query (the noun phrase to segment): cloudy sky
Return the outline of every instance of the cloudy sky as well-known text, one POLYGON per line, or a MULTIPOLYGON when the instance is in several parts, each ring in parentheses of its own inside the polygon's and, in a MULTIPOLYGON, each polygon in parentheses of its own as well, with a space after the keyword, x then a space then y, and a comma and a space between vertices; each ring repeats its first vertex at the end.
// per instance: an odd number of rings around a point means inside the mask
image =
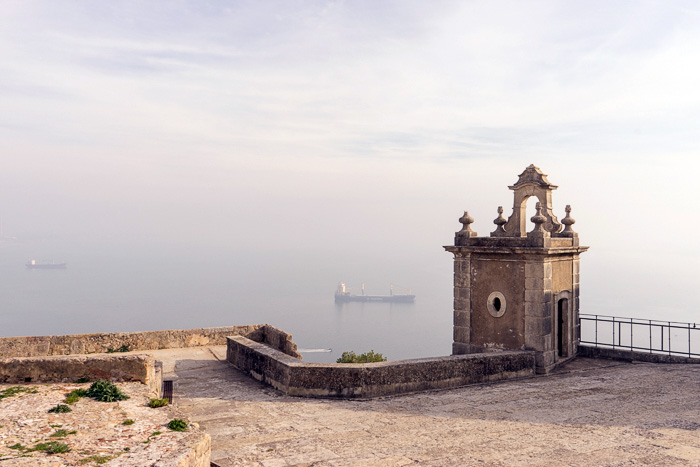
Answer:
POLYGON ((99 238, 151 238, 185 244, 198 241, 265 249, 401 248, 428 251, 449 262, 439 246, 450 243, 462 210, 469 209, 480 235, 492 231, 497 205, 513 206, 508 186, 527 165, 536 163, 559 187, 553 202, 560 219, 565 205, 571 203, 583 244, 589 244, 589 288, 635 288, 640 275, 664 275, 667 296, 678 296, 697 283, 700 249, 693 235, 700 227, 693 210, 698 194, 700 131, 700 5, 690 1, 279 1, 58 1, 0 0, 0 209, 5 235, 77 235, 99 238))

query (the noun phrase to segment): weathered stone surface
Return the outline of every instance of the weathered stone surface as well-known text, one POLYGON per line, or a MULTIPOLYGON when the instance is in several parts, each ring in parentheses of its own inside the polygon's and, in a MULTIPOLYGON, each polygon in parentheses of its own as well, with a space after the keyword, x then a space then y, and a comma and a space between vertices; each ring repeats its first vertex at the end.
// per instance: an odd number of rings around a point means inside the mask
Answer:
POLYGON ((152 356, 143 354, 122 354, 118 355, 106 354, 91 355, 17 358, 6 358, 0 359, 0 383, 23 383, 72 382, 82 378, 87 378, 93 381, 99 379, 122 382, 127 381, 138 381, 147 385, 155 395, 159 392, 162 381, 161 376, 155 372, 155 361, 152 356))
POLYGON ((164 355, 157 355, 177 380, 176 405, 212 436, 212 459, 219 467, 250 466, 306 466, 359 467, 419 465, 428 467, 497 466, 630 466, 634 465, 669 466, 695 466, 699 464, 700 407, 695 403, 700 399, 700 366, 639 364, 585 359, 569 362, 546 377, 536 377, 468 387, 365 400, 311 399, 291 397, 265 387, 201 349, 190 349, 177 356, 171 351, 173 363, 164 355))
POLYGON ((290 395, 314 397, 367 398, 435 389, 449 388, 489 381, 534 375, 534 354, 529 352, 505 352, 494 354, 476 354, 365 364, 307 364, 269 347, 241 336, 233 336, 228 340, 227 359, 232 365, 256 379, 290 395))
MULTIPOLYGON (((86 389, 90 384, 68 384, 21 385, 35 393, 21 393, 0 400, 0 466, 51 467, 104 465, 110 467, 156 466, 161 467, 208 467, 210 455, 210 436, 204 433, 195 425, 191 424, 187 432, 175 432, 168 429, 166 425, 173 418, 188 418, 173 405, 152 410, 147 405, 151 394, 147 387, 139 383, 116 383, 131 398, 117 402, 99 402, 89 398, 82 398, 71 405, 72 411, 68 413, 48 413, 49 409, 64 401, 68 392, 77 388, 86 389), (28 448, 51 441, 67 444, 70 449, 67 453, 48 455, 41 451, 27 452, 21 449, 9 448, 18 444, 28 448), (57 430, 65 430, 60 436, 56 436, 57 430), (133 420, 132 424, 123 424, 128 419, 133 420)), ((0 391, 7 389, 8 385, 0 385, 0 391)))
POLYGON ((24 337, 8 337, 0 338, 0 357, 30 357, 92 353, 103 353, 111 349, 116 350, 125 345, 132 351, 174 348, 183 348, 210 345, 226 345, 226 336, 235 335, 247 335, 264 325, 250 325, 180 330, 151 331, 122 333, 103 333, 72 335, 40 336, 24 337))

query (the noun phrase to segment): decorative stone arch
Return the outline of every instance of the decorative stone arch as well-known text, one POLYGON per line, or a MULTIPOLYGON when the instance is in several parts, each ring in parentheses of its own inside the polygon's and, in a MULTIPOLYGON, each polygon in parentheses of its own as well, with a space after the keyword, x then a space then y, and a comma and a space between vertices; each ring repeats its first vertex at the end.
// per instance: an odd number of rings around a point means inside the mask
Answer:
POLYGON ((490 236, 527 237, 527 201, 532 195, 537 197, 541 207, 541 213, 546 219, 543 225, 544 230, 552 234, 558 233, 562 227, 552 210, 552 191, 558 187, 551 184, 539 168, 531 164, 525 170, 514 185, 509 187, 514 193, 513 211, 507 222, 502 222, 503 226, 498 228, 490 236))

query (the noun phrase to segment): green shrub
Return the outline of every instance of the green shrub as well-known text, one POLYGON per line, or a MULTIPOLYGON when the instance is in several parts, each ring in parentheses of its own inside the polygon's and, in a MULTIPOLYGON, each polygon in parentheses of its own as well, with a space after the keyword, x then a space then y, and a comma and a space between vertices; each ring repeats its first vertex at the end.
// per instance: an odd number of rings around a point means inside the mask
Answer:
POLYGON ((56 441, 52 441, 47 443, 40 443, 34 446, 30 451, 43 451, 50 455, 53 454, 66 453, 71 451, 70 447, 64 443, 60 443, 56 441))
POLYGON ((177 431, 187 431, 188 427, 188 426, 187 422, 181 419, 175 419, 171 420, 167 425, 170 430, 177 431))
POLYGON ((87 391, 85 395, 99 401, 107 402, 111 402, 129 399, 129 396, 125 394, 111 382, 101 380, 93 383, 87 391))
POLYGON ((155 408, 163 407, 168 405, 169 403, 168 399, 166 398, 161 399, 155 398, 151 398, 148 404, 148 407, 155 408))
POLYGON ((340 358, 336 360, 336 363, 364 363, 381 362, 388 360, 380 353, 376 353, 372 350, 368 352, 356 355, 354 351, 347 352, 343 352, 340 358))
POLYGON ((66 404, 72 404, 76 402, 81 398, 87 396, 87 390, 83 389, 77 389, 72 391, 67 394, 65 400, 66 404))
POLYGON ((73 410, 67 405, 63 404, 59 404, 49 410, 48 412, 51 413, 65 413, 70 412, 73 410))
POLYGON ((13 449, 22 451, 26 449, 26 447, 19 443, 14 444, 7 447, 10 449, 13 449))
POLYGON ((1 391, 0 392, 0 400, 9 397, 22 393, 34 394, 38 392, 35 388, 29 388, 18 386, 14 386, 1 391))
POLYGON ((128 419, 123 422, 123 425, 128 426, 128 425, 132 425, 136 422, 132 419, 128 419))
POLYGON ((91 381, 90 378, 86 377, 82 377, 77 380, 73 382, 75 383, 79 383, 79 384, 83 383, 87 383, 91 381))
POLYGON ((124 352, 128 352, 130 351, 130 347, 127 345, 125 344, 116 349, 110 348, 107 349, 106 353, 124 352))
POLYGON ((73 431, 69 431, 64 429, 59 429, 49 436, 53 438, 55 437, 58 438, 63 438, 71 434, 75 434, 78 432, 74 430, 73 431))

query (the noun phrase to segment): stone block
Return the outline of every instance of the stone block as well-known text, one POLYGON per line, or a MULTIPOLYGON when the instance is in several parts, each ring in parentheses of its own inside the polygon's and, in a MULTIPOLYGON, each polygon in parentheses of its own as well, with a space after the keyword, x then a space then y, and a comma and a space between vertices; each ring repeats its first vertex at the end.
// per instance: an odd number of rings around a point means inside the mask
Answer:
POLYGON ((551 290, 552 286, 552 278, 541 278, 529 277, 525 279, 525 288, 533 290, 551 290))
POLYGON ((454 276, 454 286, 457 287, 470 287, 470 278, 469 274, 459 272, 461 273, 455 273, 454 276))
POLYGON ((453 328, 453 341, 457 343, 461 343, 468 344, 470 343, 470 327, 466 326, 458 326, 454 325, 453 328))
POLYGON ((470 350, 470 346, 469 344, 454 342, 452 345, 452 355, 463 355, 471 353, 470 350))
POLYGON ((526 303, 551 303, 553 299, 553 295, 551 290, 538 291, 536 290, 525 290, 524 298, 526 303))
POLYGON ((552 278, 552 267, 551 263, 547 262, 527 262, 525 265, 525 274, 526 278, 552 278))
POLYGON ((523 305, 525 305, 525 313, 524 313, 526 317, 552 317, 552 306, 551 302, 540 303, 532 302, 527 302, 523 305))
POLYGON ((455 287, 454 293, 454 297, 457 299, 468 300, 466 301, 470 300, 471 296, 471 289, 467 287, 455 287))
POLYGON ((470 327, 470 313, 466 311, 462 311, 454 310, 454 326, 465 327, 470 327))
POLYGON ((554 365, 555 361, 555 351, 548 351, 536 352, 535 357, 535 363, 537 368, 549 368, 554 365))
POLYGON ((470 311, 470 302, 467 300, 454 299, 456 300, 453 300, 453 306, 455 311, 463 311, 467 312, 470 311))
POLYGON ((552 330, 551 318, 547 317, 535 317, 525 316, 525 331, 526 335, 537 335, 541 336, 550 334, 552 330))

